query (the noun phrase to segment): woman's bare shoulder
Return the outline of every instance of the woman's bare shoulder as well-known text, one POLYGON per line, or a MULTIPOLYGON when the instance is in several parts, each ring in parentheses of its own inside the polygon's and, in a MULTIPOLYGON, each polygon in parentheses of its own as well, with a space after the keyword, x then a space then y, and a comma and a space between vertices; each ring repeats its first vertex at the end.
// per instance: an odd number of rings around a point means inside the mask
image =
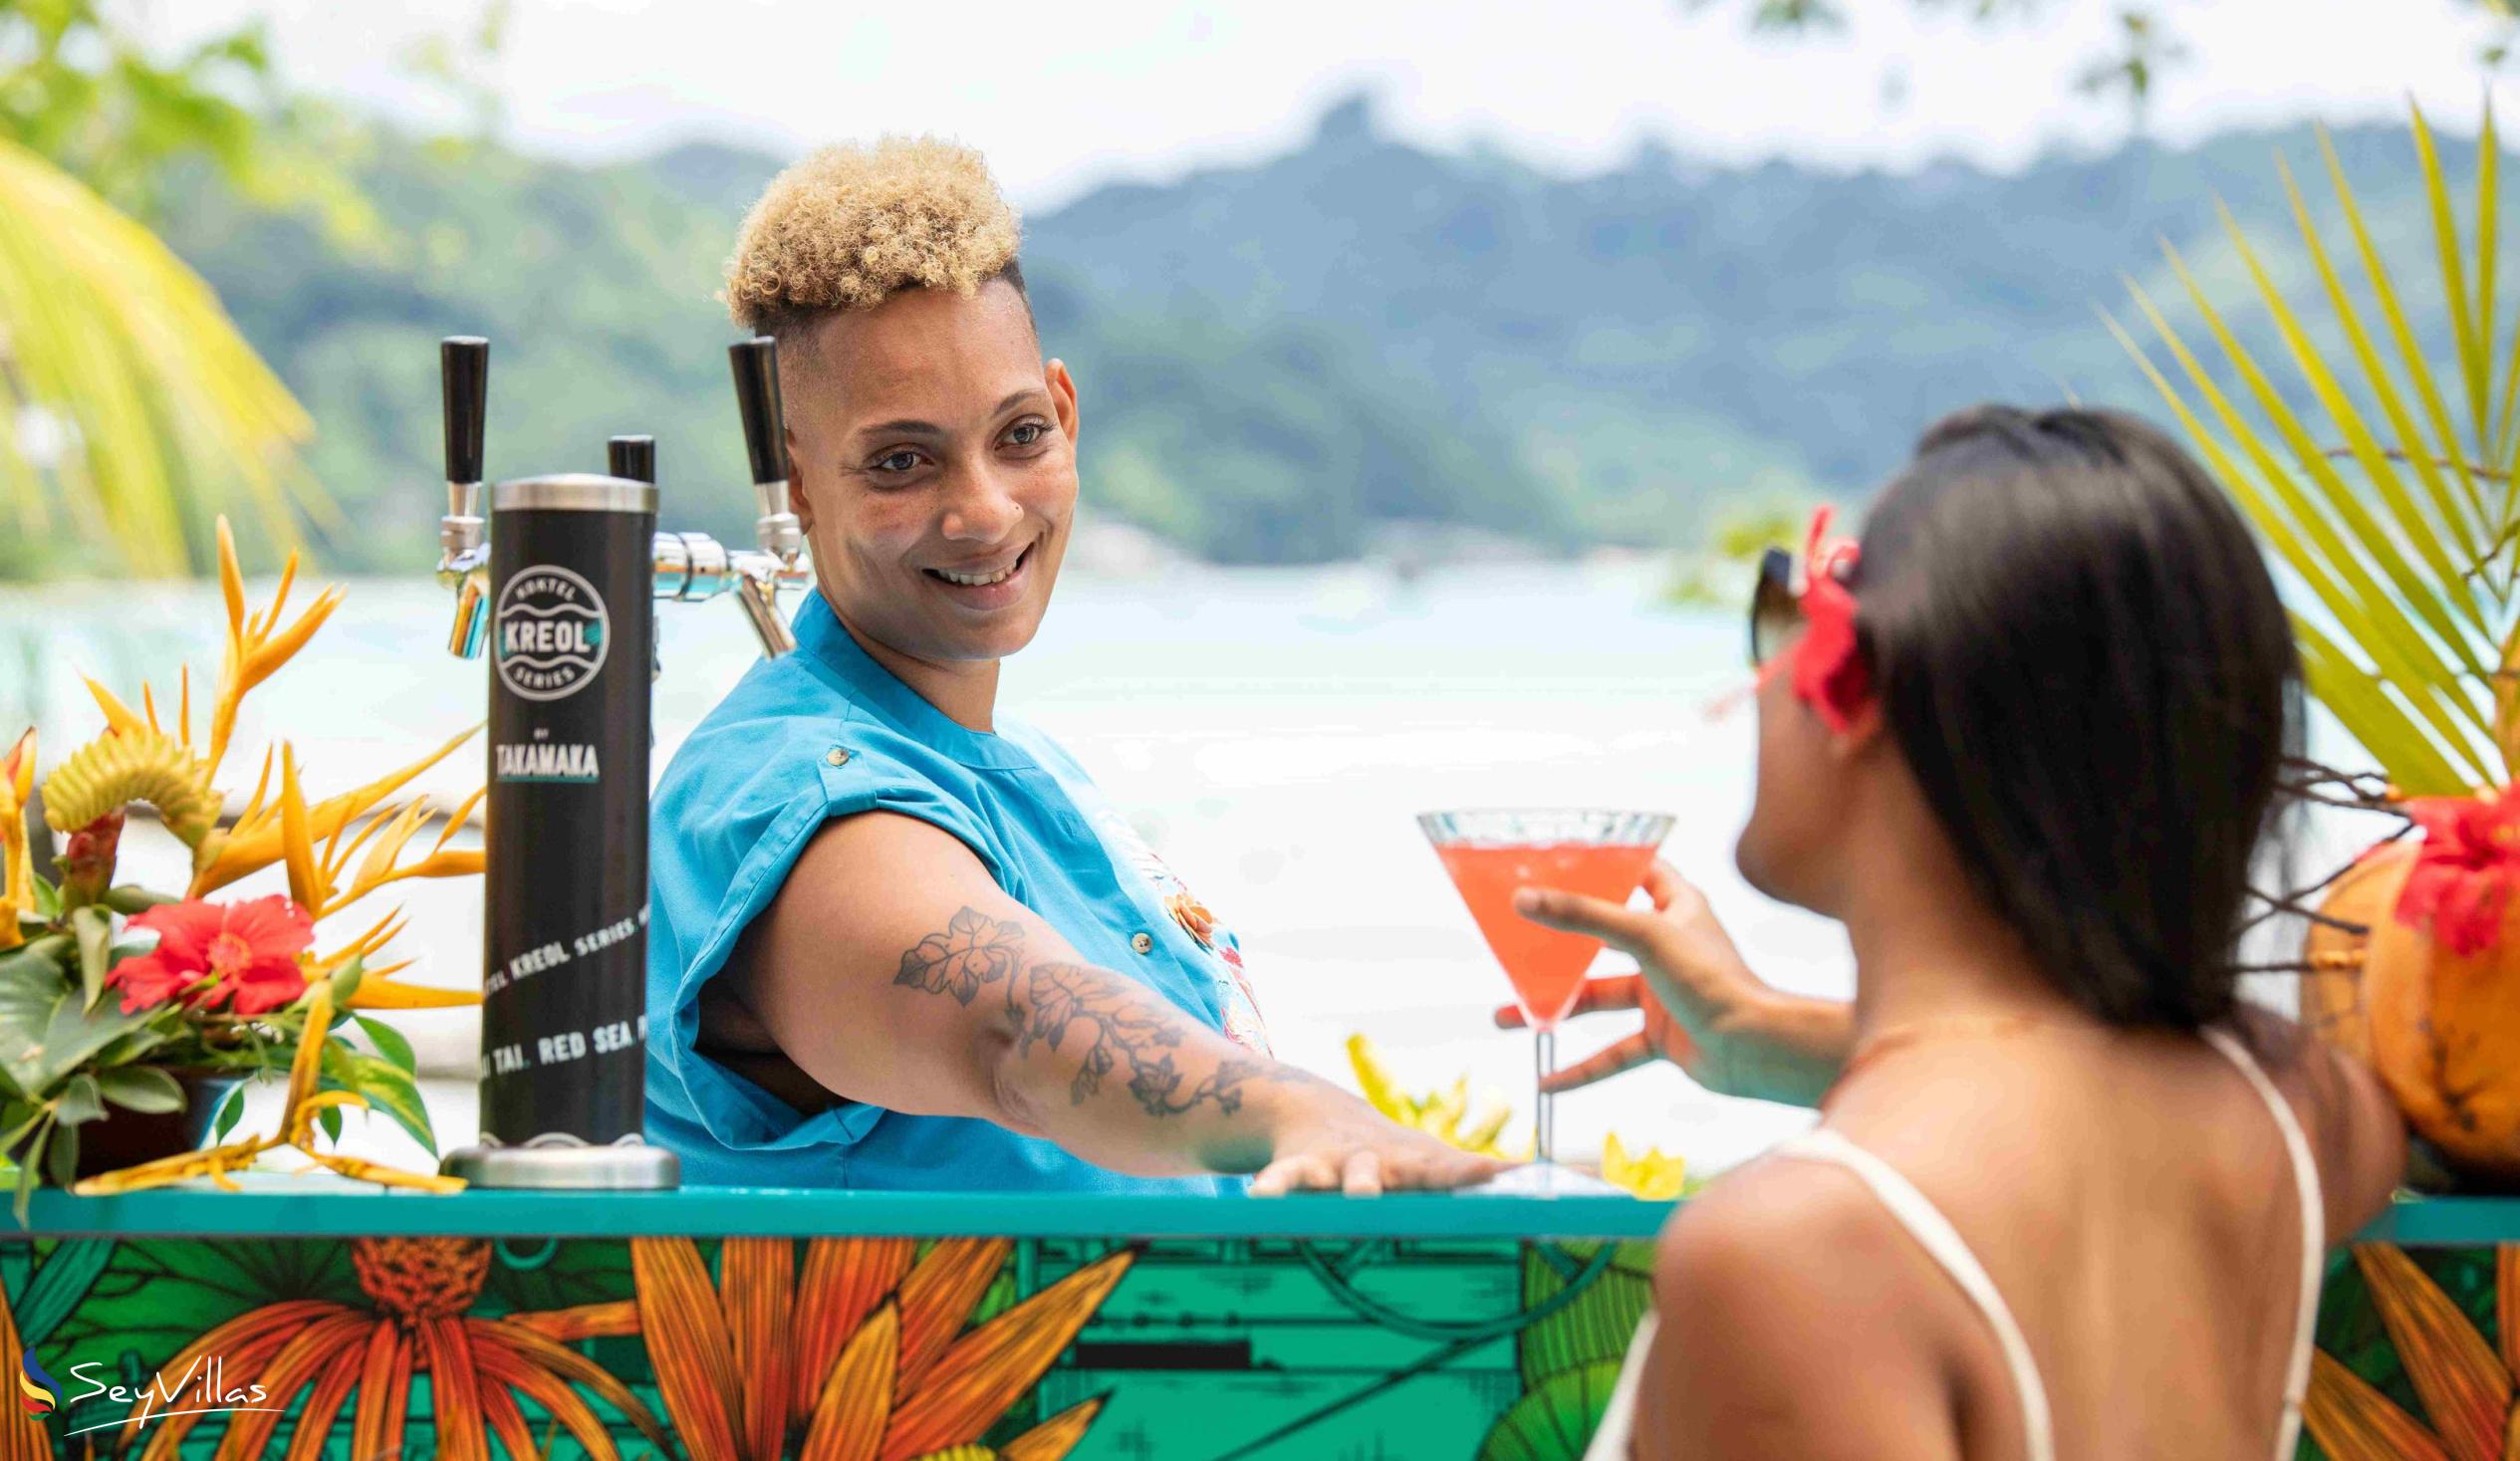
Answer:
POLYGON ((1942 1286, 1887 1212, 1852 1173, 1827 1164, 1769 1155, 1728 1173, 1689 1201, 1666 1229, 1656 1253, 1656 1306, 1663 1319, 1653 1354, 1648 1405, 1665 1440, 1686 1442, 1675 1454, 1698 1456, 1947 1456, 1951 1373, 1935 1334, 1942 1286))
POLYGON ((2301 1119, 2321 1179, 2330 1241, 2339 1241, 2377 1216, 2404 1175, 2407 1154, 2403 1117, 2377 1075, 2365 1063, 2317 1038, 2299 1024, 2271 1013, 2244 1006, 2233 1022, 2239 1036, 2301 1119))

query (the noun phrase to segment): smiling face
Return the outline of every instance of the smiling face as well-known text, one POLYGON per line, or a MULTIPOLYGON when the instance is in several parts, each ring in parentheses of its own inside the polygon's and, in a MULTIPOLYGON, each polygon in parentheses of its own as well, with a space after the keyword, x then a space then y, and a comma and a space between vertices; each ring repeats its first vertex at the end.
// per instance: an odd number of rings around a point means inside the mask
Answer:
POLYGON ((1075 386, 1062 363, 1042 360, 1029 309, 1016 287, 996 280, 967 295, 940 289, 909 289, 871 309, 836 314, 821 323, 787 389, 795 510, 806 530, 821 590, 839 617, 859 636, 904 657, 939 666, 1000 659, 1028 644, 1041 622, 1063 557, 1078 491, 1075 386))

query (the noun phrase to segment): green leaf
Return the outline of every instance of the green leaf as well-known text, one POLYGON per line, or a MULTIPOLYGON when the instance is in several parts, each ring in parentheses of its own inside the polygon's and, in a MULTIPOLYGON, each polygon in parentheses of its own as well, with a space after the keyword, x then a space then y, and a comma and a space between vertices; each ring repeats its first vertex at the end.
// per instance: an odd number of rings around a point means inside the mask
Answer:
POLYGON ((357 1016, 356 1025, 387 1060, 406 1075, 416 1074, 415 1053, 406 1038, 391 1026, 370 1017, 357 1016))
POLYGON ((146 1025, 154 1012, 122 1013, 116 1001, 92 1010, 85 1007, 79 991, 56 979, 48 990, 39 979, 0 979, 0 1070, 20 1093, 38 1096, 48 1094, 57 1083, 121 1037, 146 1025))
POLYGON ((183 1089, 173 1077, 156 1067, 126 1067, 103 1072, 96 1080, 106 1099, 119 1106, 137 1112, 170 1112, 182 1109, 185 1103, 183 1089))
MULTIPOLYGON (((2480 349, 2490 351, 2497 279, 2498 175, 2498 145, 2493 115, 2492 95, 2489 89, 2485 94, 2478 146, 2478 167, 2476 201, 2478 222, 2476 312, 2480 349)), ((2484 443, 2484 427, 2480 425, 2479 442, 2484 443)), ((2490 354, 2484 364, 2490 369, 2490 354)))
POLYGON ((317 1113, 318 1121, 329 1140, 338 1142, 341 1136, 343 1123, 342 1108, 338 1106, 327 1106, 317 1113))
MULTIPOLYGON (((2406 405, 2362 319, 2313 220, 2307 201, 2289 166, 2279 156, 2277 165, 2299 232, 2367 383, 2389 421, 2397 448, 2424 486, 2441 526, 2459 546, 2463 556, 2473 559, 2485 555, 2489 525, 2479 523, 2466 503, 2454 494, 2429 442, 2406 405)), ((2402 523, 2409 516, 2402 507, 2398 512, 2402 523)))
POLYGON ((2412 330, 2394 283, 2368 227, 2358 199, 2346 176, 2330 132, 2322 125, 2318 134, 2326 167, 2358 249, 2367 276, 2414 389, 2437 439, 2435 454, 2448 459, 2478 519, 2491 531, 2495 526, 2481 499, 2469 462, 2434 379, 2433 365, 2412 330))
POLYGON ((14 1162, 20 1160, 17 1149, 37 1124, 51 1114, 46 1106, 22 1099, 12 1099, 0 1108, 0 1155, 14 1162))
POLYGON ((347 1013, 348 1002, 359 987, 364 973, 364 957, 354 957, 334 972, 330 981, 334 1020, 338 1023, 347 1013))
POLYGON ((67 961, 75 957, 75 943, 67 934, 51 933, 29 940, 18 948, 0 954, 0 981, 36 977, 58 980, 64 977, 67 961))
MULTIPOLYGON (((14 411, 0 418, 0 513, 19 523, 42 521, 54 496, 71 507, 59 532, 67 543, 87 543, 144 575, 179 573, 193 565, 185 530, 214 512, 251 513, 269 539, 288 547, 296 537, 293 503, 329 523, 340 515, 296 454, 309 425, 306 413, 236 330, 206 283, 142 226, 13 134, 0 147, 0 311, 9 316, 14 400, 23 397, 60 415, 75 446, 53 471, 29 473, 26 447, 14 438, 14 411)), ((149 154, 145 139, 109 122, 110 153, 149 154)), ((158 125, 198 134, 200 122, 224 115, 205 103, 186 124, 152 107, 158 125)), ((140 65, 135 51, 116 54, 108 74, 123 76, 140 65)))
POLYGON ((35 894, 35 911, 46 921, 56 920, 60 915, 60 898, 57 886, 39 873, 32 875, 35 894))
POLYGON ((241 1118, 244 1104, 244 1086, 240 1085, 229 1092, 212 1122, 212 1138, 214 1142, 223 1142, 241 1118))
POLYGON ((169 1032, 152 1023, 116 1039, 98 1052, 93 1063, 100 1069, 124 1066, 157 1049, 169 1040, 169 1032))
POLYGON ((72 1077, 65 1085, 54 1105, 56 1121, 62 1127, 66 1128, 105 1118, 107 1113, 104 1106, 102 1088, 97 1078, 84 1073, 72 1077))
POLYGON ((431 1122, 416 1085, 407 1073, 395 1065, 374 1057, 356 1056, 353 1060, 353 1074, 348 1086, 376 1107, 383 1110, 432 1155, 437 1153, 431 1122))
POLYGON ((103 995, 112 945, 112 915, 102 908, 90 905, 73 910, 70 920, 77 943, 83 991, 84 1008, 93 1010, 103 995))
POLYGON ((2467 763, 2475 773, 2462 787, 2484 779, 2483 766, 2469 739, 2441 703, 2444 698, 2475 712, 2466 688, 2405 620, 2403 612, 2377 585, 2289 473, 2260 440, 2145 294, 2129 281, 2134 300, 2256 471, 2245 472, 2122 326, 2104 312, 2104 321, 2171 408, 2214 472, 2289 566, 2300 575, 2329 613, 2391 675, 2433 732, 2427 759, 2453 758, 2467 763))
POLYGON ((2303 653, 2305 677, 2315 695, 2366 750, 2387 769, 2393 782, 2408 795, 2454 795, 2469 789, 2469 780, 2442 758, 2424 733, 2388 692, 2379 677, 2357 665, 2317 626, 2295 615, 2295 632, 2303 653))
POLYGON ((1606 1414, 1623 1365, 1619 1359, 1606 1359, 1563 1370, 1533 1386, 1499 1417, 1476 1453, 1476 1461, 1579 1461, 1606 1414))
MULTIPOLYGON (((2443 528, 2470 542, 2463 516, 2437 526, 2418 509, 2333 370, 2329 368, 2227 208, 2221 210, 2224 225, 2296 364, 2390 511, 2392 523, 2373 523, 2361 545, 2378 560, 2400 559, 2410 549, 2431 572, 2453 609, 2460 610, 2477 633, 2484 632, 2483 612, 2472 596, 2457 592, 2464 566, 2453 563, 2440 544, 2443 528)), ((2330 469, 2312 474, 2324 484, 2330 478, 2353 500, 2350 507, 2339 505, 2350 521, 2372 522, 2362 511, 2361 494, 2355 493, 2330 469)), ((2319 465, 2326 469, 2329 458, 2321 451, 2319 465)))
POLYGON ((67 1189, 75 1182, 80 1144, 78 1126, 65 1122, 56 1122, 45 1155, 46 1176, 56 1187, 67 1189))
MULTIPOLYGON (((2418 617, 2463 669, 2482 683, 2487 667, 2469 636, 2453 621, 2436 586, 2414 573, 2403 553, 2391 551, 2388 537, 2363 504, 2361 497, 2345 482, 2254 358, 2229 327, 2174 248, 2163 246, 2172 268, 2224 354, 2301 468, 2321 490, 2326 505, 2351 536, 2327 550, 2333 565, 2351 577, 2365 574, 2361 558, 2350 544, 2357 544, 2394 588, 2398 602, 2418 617)), ((2460 700, 2475 718, 2480 733, 2490 728, 2471 698, 2460 700)), ((2417 664, 2436 658, 2428 648, 2414 657, 2417 664)))
POLYGON ((52 1127, 48 1120, 18 1157, 17 1183, 13 1204, 13 1214, 22 1227, 27 1223, 29 1206, 41 1164, 45 1161, 52 1127))
POLYGON ((19 1327, 21 1343, 29 1350, 45 1342, 86 1297, 114 1255, 118 1240, 110 1239, 68 1239, 57 1242, 24 1289, 11 1303, 12 1315, 19 1327))
POLYGON ((109 889, 102 899, 103 904, 114 911, 127 916, 142 912, 152 907, 174 903, 181 900, 175 896, 156 892, 136 884, 122 884, 109 889))
POLYGON ((2410 123, 2431 212, 2442 279, 2459 366, 2471 408, 2477 449, 2486 450, 2490 437, 2487 397, 2490 366, 2486 358, 2482 330, 2471 308, 2455 217, 2449 200, 2445 173, 2420 108, 2410 104, 2410 123))

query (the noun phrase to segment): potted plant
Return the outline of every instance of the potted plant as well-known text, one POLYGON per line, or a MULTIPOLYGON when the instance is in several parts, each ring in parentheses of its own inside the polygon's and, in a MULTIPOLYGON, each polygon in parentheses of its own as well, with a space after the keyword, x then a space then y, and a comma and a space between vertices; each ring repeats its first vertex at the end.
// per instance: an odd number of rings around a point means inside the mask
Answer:
POLYGON ((231 820, 216 780, 243 696, 297 654, 341 600, 329 589, 284 628, 280 625, 297 564, 293 554, 268 609, 248 616, 232 539, 223 518, 217 533, 228 627, 225 659, 197 740, 187 672, 169 723, 144 685, 139 713, 91 680, 106 728, 38 778, 36 733, 29 729, 0 759, 0 1156, 14 1164, 19 1217, 38 1181, 104 1193, 199 1175, 218 1179, 284 1143, 345 1175, 442 1190, 461 1185, 315 1150, 316 1131, 338 1138, 342 1106, 379 1108, 433 1151, 408 1041, 366 1010, 471 1003, 478 996, 395 983, 401 964, 376 961, 401 924, 390 912, 331 949, 321 947, 325 920, 398 880, 477 874, 482 854, 450 846, 480 794, 452 809, 426 852, 405 857, 431 814, 429 798, 388 799, 470 737, 467 730, 419 761, 348 793, 309 804, 287 743, 266 752, 253 793, 231 820), (114 882, 118 852, 132 808, 144 806, 190 852, 191 878, 178 893, 114 882), (278 1132, 228 1142, 242 1107, 240 1083, 285 1072, 290 1082, 278 1132), (45 823, 63 838, 54 881, 35 872, 28 810, 40 784, 45 823), (288 892, 216 900, 210 895, 274 864, 285 866, 288 892), (206 1133, 222 1144, 196 1151, 206 1133))

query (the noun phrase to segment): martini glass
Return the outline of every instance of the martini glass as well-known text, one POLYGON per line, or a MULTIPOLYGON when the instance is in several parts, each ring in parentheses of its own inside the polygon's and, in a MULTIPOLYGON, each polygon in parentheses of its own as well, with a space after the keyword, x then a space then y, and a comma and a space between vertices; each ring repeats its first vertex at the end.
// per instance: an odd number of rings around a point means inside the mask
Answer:
MULTIPOLYGON (((1525 886, 1555 888, 1623 904, 1639 882, 1674 822, 1671 816, 1653 813, 1568 809, 1455 811, 1423 814, 1417 820, 1511 984, 1517 1003, 1534 1034, 1536 1081, 1555 1069, 1554 1031, 1572 1007, 1601 944, 1599 939, 1545 927, 1513 911, 1513 893, 1525 886)), ((1553 1096, 1543 1089, 1535 1092, 1535 1156, 1545 1167, 1554 1156, 1553 1096)))

